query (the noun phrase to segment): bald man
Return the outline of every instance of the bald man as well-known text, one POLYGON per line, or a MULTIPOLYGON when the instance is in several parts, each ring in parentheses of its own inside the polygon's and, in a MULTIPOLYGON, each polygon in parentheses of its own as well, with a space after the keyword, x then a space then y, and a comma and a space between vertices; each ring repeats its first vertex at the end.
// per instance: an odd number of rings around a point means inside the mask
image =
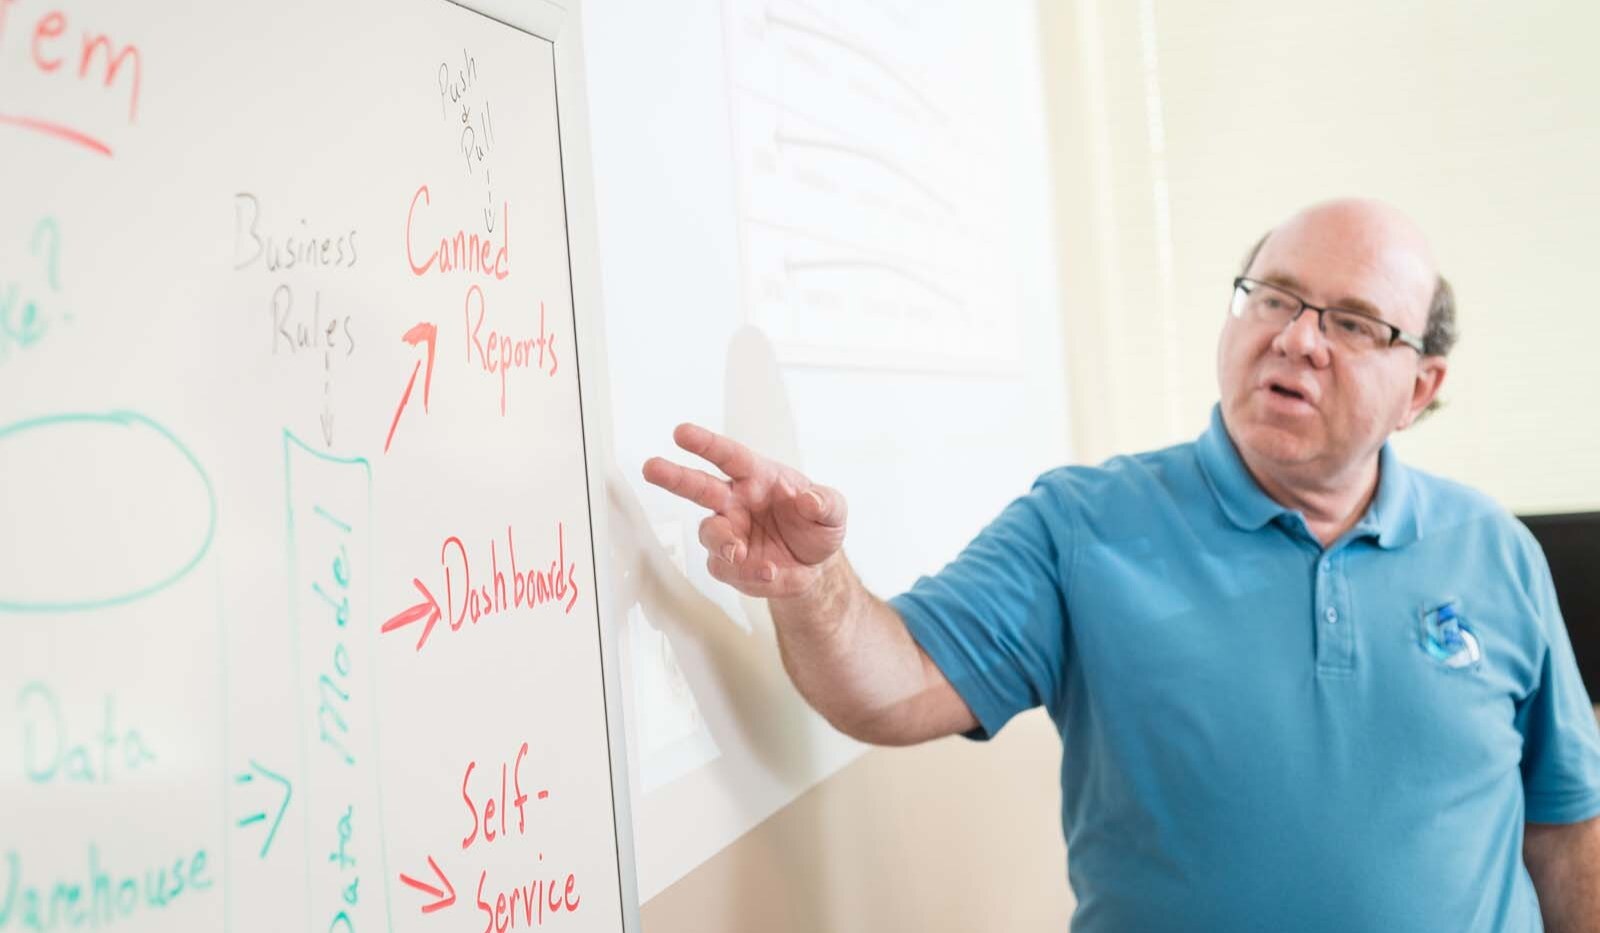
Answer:
POLYGON ((898 746, 958 733, 984 740, 1019 712, 1043 704, 1063 736, 1062 810, 1077 931, 1539 931, 1600 931, 1600 732, 1581 683, 1542 553, 1524 527, 1481 493, 1401 464, 1387 441, 1433 408, 1455 336, 1453 299, 1420 230, 1391 206, 1344 199, 1312 206, 1268 232, 1234 280, 1216 351, 1220 401, 1196 442, 1044 474, 943 570, 886 603, 865 590, 843 556, 846 506, 841 494, 694 424, 677 429, 676 443, 720 468, 722 477, 655 457, 644 465, 645 478, 712 511, 699 530, 713 577, 770 603, 786 669, 804 697, 838 729, 867 742, 898 746))

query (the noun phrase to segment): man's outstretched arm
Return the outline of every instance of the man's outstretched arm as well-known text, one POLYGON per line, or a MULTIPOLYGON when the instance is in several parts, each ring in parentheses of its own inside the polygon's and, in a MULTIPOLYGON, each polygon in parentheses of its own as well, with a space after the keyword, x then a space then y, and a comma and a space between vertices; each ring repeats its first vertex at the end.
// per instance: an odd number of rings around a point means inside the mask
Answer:
POLYGON ((866 590, 843 556, 846 503, 837 491, 812 483, 797 471, 758 456, 732 440, 695 425, 684 424, 673 433, 678 446, 717 465, 727 479, 654 457, 643 466, 646 480, 712 511, 700 525, 700 541, 708 550, 707 569, 712 576, 751 596, 769 599, 784 666, 802 696, 835 727, 857 739, 878 744, 903 745, 970 730, 977 720, 940 670, 914 640, 897 612, 866 590))
POLYGON ((911 636, 898 612, 865 589, 841 552, 829 559, 815 588, 802 596, 769 599, 785 670, 807 701, 839 730, 862 741, 885 745, 907 745, 975 729, 979 722, 939 668, 911 636))

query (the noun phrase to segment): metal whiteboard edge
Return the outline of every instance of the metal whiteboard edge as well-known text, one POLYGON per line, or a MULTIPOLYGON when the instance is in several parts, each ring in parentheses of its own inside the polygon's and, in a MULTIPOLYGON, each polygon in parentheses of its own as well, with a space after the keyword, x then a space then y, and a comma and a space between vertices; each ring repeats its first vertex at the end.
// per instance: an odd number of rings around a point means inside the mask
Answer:
POLYGON ((562 39, 561 32, 563 25, 573 14, 572 4, 556 0, 443 0, 449 3, 473 11, 503 24, 537 36, 553 43, 562 39))
POLYGON ((611 773, 625 929, 630 933, 642 930, 639 918, 631 792, 620 666, 619 637, 623 630, 615 607, 610 550, 605 475, 616 459, 611 439, 610 373, 604 339, 604 304, 601 286, 592 154, 590 145, 581 4, 570 4, 554 48, 564 196, 567 207, 569 273, 575 320, 575 337, 579 342, 579 372, 591 507, 591 524, 607 715, 613 767, 611 773))
POLYGON ((581 26, 581 0, 563 4, 554 0, 443 0, 552 42, 554 49, 557 118, 565 206, 570 285, 575 332, 594 575, 609 748, 620 901, 624 933, 641 933, 633 838, 634 832, 617 640, 623 631, 615 614, 611 564, 600 557, 610 553, 604 473, 614 459, 602 295, 600 285, 598 245, 581 26))

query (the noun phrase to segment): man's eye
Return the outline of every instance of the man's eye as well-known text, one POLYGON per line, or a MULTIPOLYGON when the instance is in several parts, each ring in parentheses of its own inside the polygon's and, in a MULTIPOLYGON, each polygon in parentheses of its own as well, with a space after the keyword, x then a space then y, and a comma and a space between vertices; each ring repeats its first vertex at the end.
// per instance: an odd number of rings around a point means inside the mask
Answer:
POLYGON ((1335 324, 1344 332, 1351 335, 1376 338, 1378 334, 1378 329, 1374 323, 1364 318, 1347 315, 1340 315, 1335 317, 1335 324))

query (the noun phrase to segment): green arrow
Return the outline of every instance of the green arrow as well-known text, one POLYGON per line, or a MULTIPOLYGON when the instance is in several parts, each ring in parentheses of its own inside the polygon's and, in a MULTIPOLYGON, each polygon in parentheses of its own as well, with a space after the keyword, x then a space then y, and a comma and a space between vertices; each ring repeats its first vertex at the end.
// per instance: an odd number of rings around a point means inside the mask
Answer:
MULTIPOLYGON (((264 859, 274 839, 292 797, 292 783, 286 778, 268 769, 252 759, 248 762, 255 773, 245 772, 235 778, 235 784, 247 784, 256 781, 258 775, 281 784, 283 789, 283 797, 260 851, 259 856, 264 859)), ((268 820, 267 812, 263 810, 240 819, 236 825, 241 827, 268 820)))

